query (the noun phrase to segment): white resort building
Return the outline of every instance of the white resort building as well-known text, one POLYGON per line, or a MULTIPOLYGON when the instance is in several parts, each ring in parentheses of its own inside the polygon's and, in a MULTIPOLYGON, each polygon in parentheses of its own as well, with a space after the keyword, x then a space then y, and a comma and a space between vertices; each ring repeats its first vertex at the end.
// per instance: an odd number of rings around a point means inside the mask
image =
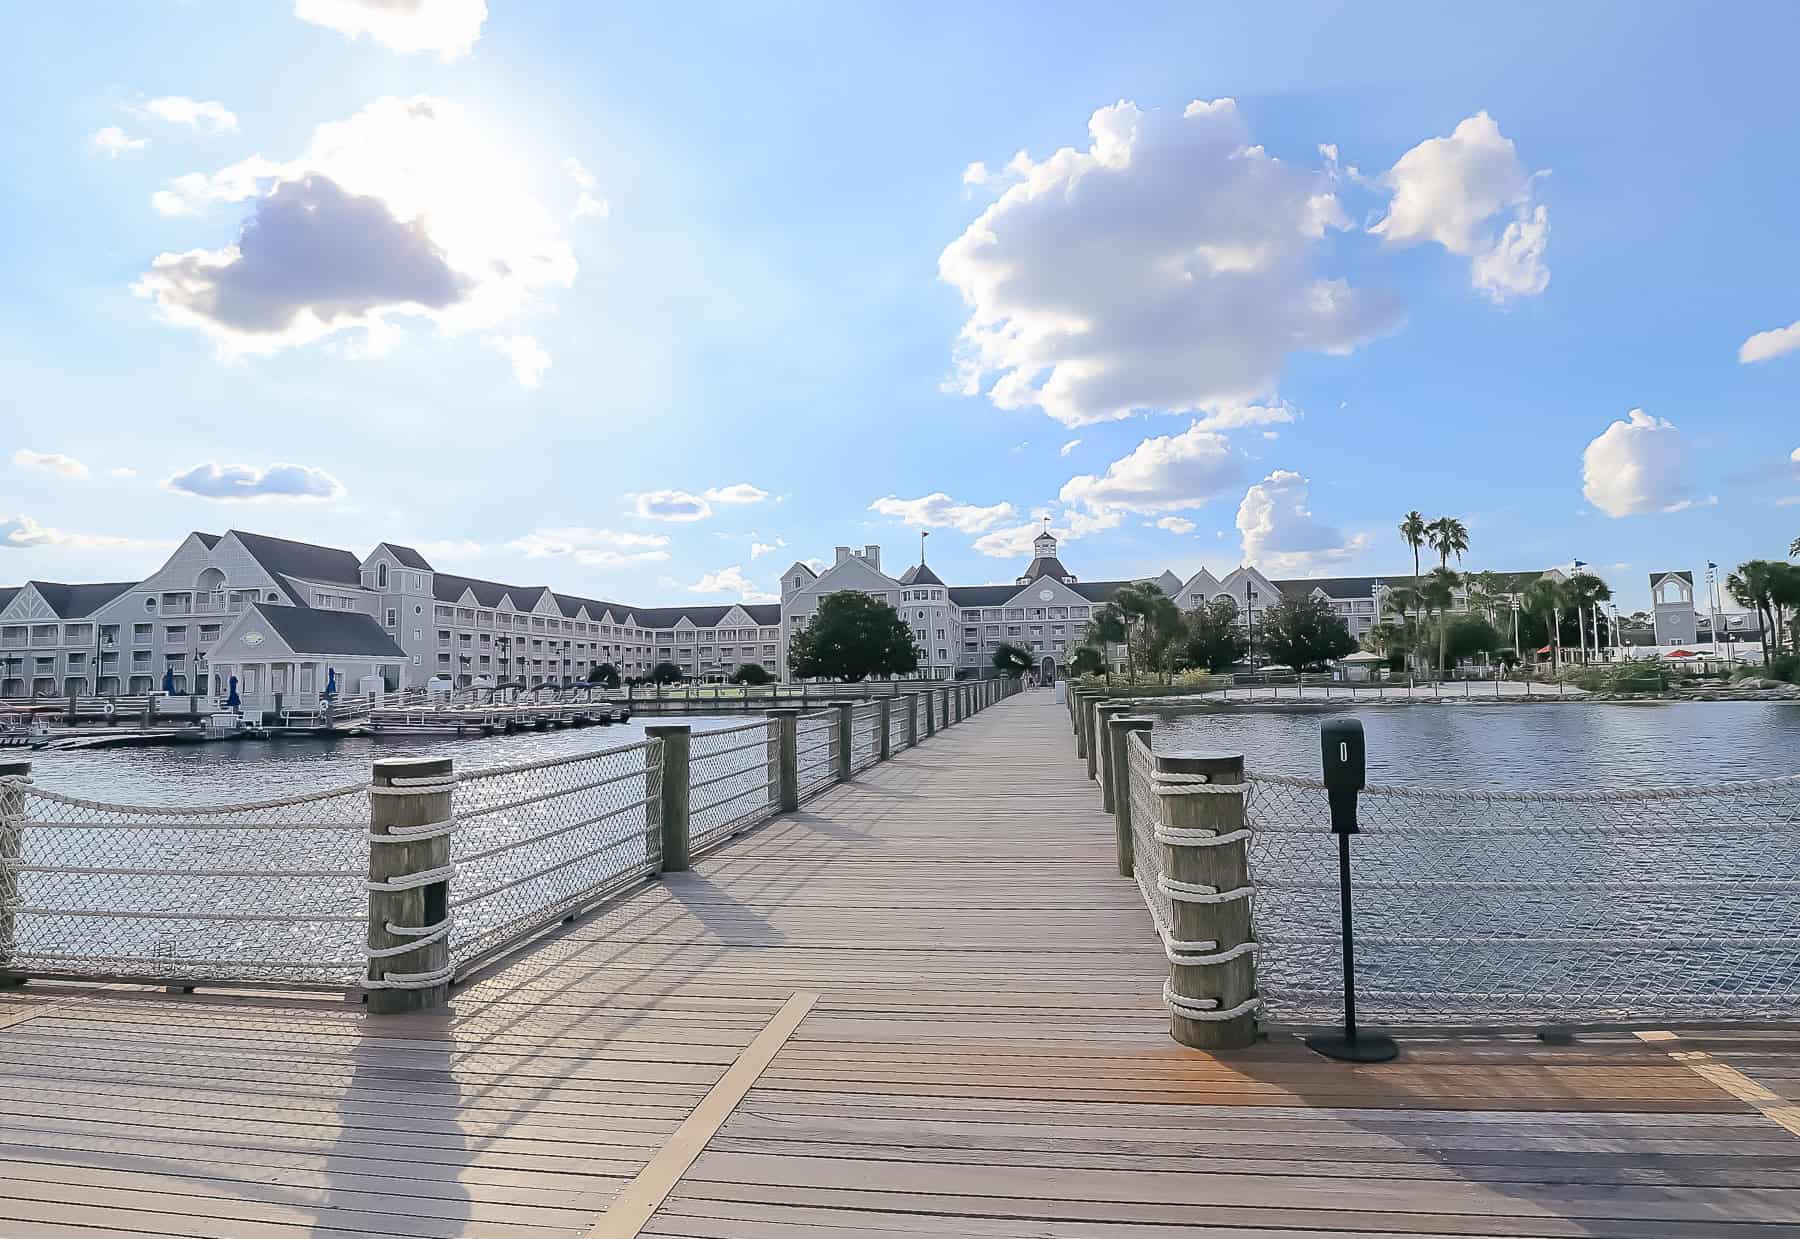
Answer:
MULTIPOLYGON (((988 675, 995 648, 1007 642, 1028 650, 1044 676, 1064 668, 1093 614, 1129 580, 1083 581, 1063 567, 1053 535, 1040 534, 1024 572, 1007 584, 948 585, 922 560, 895 576, 883 571, 879 546, 837 547, 833 563, 819 571, 797 561, 782 574, 780 603, 646 607, 438 572, 414 548, 383 542, 361 559, 349 551, 234 530, 221 535, 191 532, 160 569, 140 582, 65 584, 35 581, 0 590, 0 698, 141 694, 159 690, 223 700, 234 685, 247 705, 282 693, 303 701, 334 687, 344 693, 418 687, 438 676, 456 686, 579 683, 596 664, 611 663, 625 676, 643 676, 665 661, 694 681, 718 681, 750 662, 785 680, 788 639, 808 623, 824 596, 847 589, 890 602, 911 627, 921 654, 921 676, 940 679, 988 675)), ((1359 637, 1391 614, 1383 578, 1273 579, 1246 565, 1217 577, 1204 568, 1184 579, 1169 570, 1149 578, 1186 610, 1229 596, 1247 625, 1284 597, 1321 596, 1359 637)))

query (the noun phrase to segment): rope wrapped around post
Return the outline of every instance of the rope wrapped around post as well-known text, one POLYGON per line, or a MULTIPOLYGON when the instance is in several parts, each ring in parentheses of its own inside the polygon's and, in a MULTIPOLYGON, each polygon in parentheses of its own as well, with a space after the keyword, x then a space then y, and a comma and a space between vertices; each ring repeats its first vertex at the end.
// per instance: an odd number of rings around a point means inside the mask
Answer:
POLYGON ((448 941, 453 927, 448 888, 456 870, 450 859, 450 838, 455 828, 453 793, 457 781, 451 759, 423 758, 376 761, 370 788, 370 846, 366 890, 368 895, 367 968, 363 984, 372 1015, 432 1009, 446 1004, 453 971, 448 941))
POLYGON ((1171 926, 1165 945, 1171 968, 1163 996, 1171 1012, 1171 1035, 1183 1045, 1210 1050, 1245 1048, 1257 1038, 1256 949, 1252 934, 1248 847, 1251 832, 1245 826, 1243 757, 1237 754, 1188 752, 1155 756, 1152 788, 1161 812, 1154 834, 1163 862, 1158 887, 1170 902, 1171 926))

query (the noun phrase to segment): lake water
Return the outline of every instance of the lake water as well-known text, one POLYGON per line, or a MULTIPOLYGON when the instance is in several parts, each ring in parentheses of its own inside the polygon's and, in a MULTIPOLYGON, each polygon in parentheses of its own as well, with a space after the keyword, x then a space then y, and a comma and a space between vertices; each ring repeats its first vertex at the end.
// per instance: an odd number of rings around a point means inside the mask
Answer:
POLYGON ((1160 720, 1153 734, 1157 751, 1196 748, 1243 752, 1250 770, 1317 778, 1320 773, 1319 728, 1326 719, 1352 717, 1361 720, 1366 732, 1369 782, 1480 788, 1634 786, 1650 783, 1698 783, 1800 772, 1800 704, 1778 702, 1691 702, 1642 704, 1623 703, 1460 705, 1366 705, 1342 708, 1222 707, 1207 715, 1160 720))

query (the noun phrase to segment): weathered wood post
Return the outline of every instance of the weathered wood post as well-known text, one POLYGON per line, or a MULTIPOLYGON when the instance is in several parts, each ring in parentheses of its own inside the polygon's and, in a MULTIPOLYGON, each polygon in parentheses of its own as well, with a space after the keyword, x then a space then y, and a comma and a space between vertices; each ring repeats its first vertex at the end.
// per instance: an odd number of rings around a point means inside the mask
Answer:
POLYGON ((906 719, 905 736, 906 748, 915 748, 919 741, 919 694, 915 692, 907 692, 903 707, 906 719))
POLYGON ((1249 833, 1245 828, 1244 761, 1240 754, 1193 751, 1154 757, 1155 783, 1161 820, 1155 831, 1163 861, 1162 888, 1171 901, 1171 952, 1193 962, 1171 962, 1168 995, 1173 1039, 1186 1046, 1209 1050, 1245 1048, 1256 1039, 1256 976, 1247 856, 1249 833), (1195 789, 1230 788, 1227 792, 1195 789))
POLYGON ((779 808, 783 812, 794 812, 799 806, 798 763, 798 730, 799 708, 772 706, 766 711, 777 727, 777 769, 773 776, 777 783, 779 808))
POLYGON ((945 685, 938 689, 943 717, 943 723, 946 729, 957 721, 953 714, 952 703, 952 694, 949 686, 945 685))
POLYGON ((1103 812, 1114 813, 1119 787, 1111 746, 1113 735, 1110 724, 1113 719, 1131 713, 1135 707, 1130 701, 1105 700, 1096 707, 1096 723, 1093 747, 1097 754, 1097 770, 1101 784, 1103 812))
POLYGON ((660 808, 660 853, 659 872, 681 872, 690 868, 690 773, 691 723, 649 725, 645 730, 647 738, 662 741, 660 808))
POLYGON ((370 805, 371 826, 368 869, 367 1000, 370 1014, 391 1014, 434 1009, 447 1003, 452 968, 449 945, 453 761, 446 758, 411 758, 374 761, 370 805))
POLYGON ((15 907, 17 903, 19 878, 16 867, 23 859, 23 823, 27 809, 27 795, 23 785, 30 782, 32 763, 28 760, 0 759, 0 988, 24 984, 25 980, 16 963, 18 951, 15 907))
POLYGON ((929 738, 934 735, 936 730, 935 711, 932 691, 928 689, 915 694, 919 706, 923 715, 925 736, 929 738))
POLYGON ((78 694, 74 692, 69 692, 65 717, 65 724, 72 727, 76 725, 78 718, 78 694))
POLYGON ((1095 694, 1097 690, 1083 689, 1070 694, 1071 700, 1072 724, 1076 742, 1076 755, 1078 759, 1086 757, 1089 738, 1086 731, 1086 704, 1095 694))
POLYGON ((1082 724, 1085 741, 1085 754, 1087 774, 1090 780, 1097 780, 1098 776, 1099 739, 1096 729, 1098 707, 1106 698, 1095 694, 1084 701, 1082 710, 1083 720, 1082 724))
POLYGON ((1108 748, 1114 788, 1113 799, 1119 872, 1122 877, 1135 877, 1135 837, 1132 819, 1131 770, 1130 746, 1137 742, 1133 737, 1134 732, 1145 732, 1147 740, 1155 722, 1153 717, 1130 715, 1113 715, 1109 723, 1108 748))
POLYGON ((854 738, 854 724, 853 713, 856 703, 848 701, 833 701, 830 706, 836 713, 835 725, 837 740, 836 775, 839 782, 850 781, 854 738))
POLYGON ((877 700, 878 752, 878 760, 884 762, 890 760, 892 755, 891 736, 891 697, 884 697, 877 700))

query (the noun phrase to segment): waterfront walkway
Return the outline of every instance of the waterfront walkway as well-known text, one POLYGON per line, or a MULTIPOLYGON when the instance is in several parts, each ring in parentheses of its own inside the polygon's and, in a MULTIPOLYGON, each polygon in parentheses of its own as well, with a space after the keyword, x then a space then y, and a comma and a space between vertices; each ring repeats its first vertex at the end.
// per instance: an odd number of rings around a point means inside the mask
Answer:
POLYGON ((1134 885, 1116 876, 1112 826, 1073 755, 1066 712, 1041 691, 1006 700, 521 954, 456 991, 450 1014, 372 1018, 338 999, 33 986, 0 994, 0 1235, 13 1239, 111 1239, 122 1234, 240 1239, 688 1236, 692 1239, 880 1239, 885 1236, 1286 1239, 1342 1234, 1732 1239, 1800 1234, 1800 1047, 1792 1036, 1746 1033, 1652 1040, 1613 1036, 1555 1048, 1524 1038, 1409 1038, 1400 1062, 1356 1068, 1315 1058, 1287 1036, 1220 1058, 1174 1045, 1159 996, 1168 967, 1134 885))

